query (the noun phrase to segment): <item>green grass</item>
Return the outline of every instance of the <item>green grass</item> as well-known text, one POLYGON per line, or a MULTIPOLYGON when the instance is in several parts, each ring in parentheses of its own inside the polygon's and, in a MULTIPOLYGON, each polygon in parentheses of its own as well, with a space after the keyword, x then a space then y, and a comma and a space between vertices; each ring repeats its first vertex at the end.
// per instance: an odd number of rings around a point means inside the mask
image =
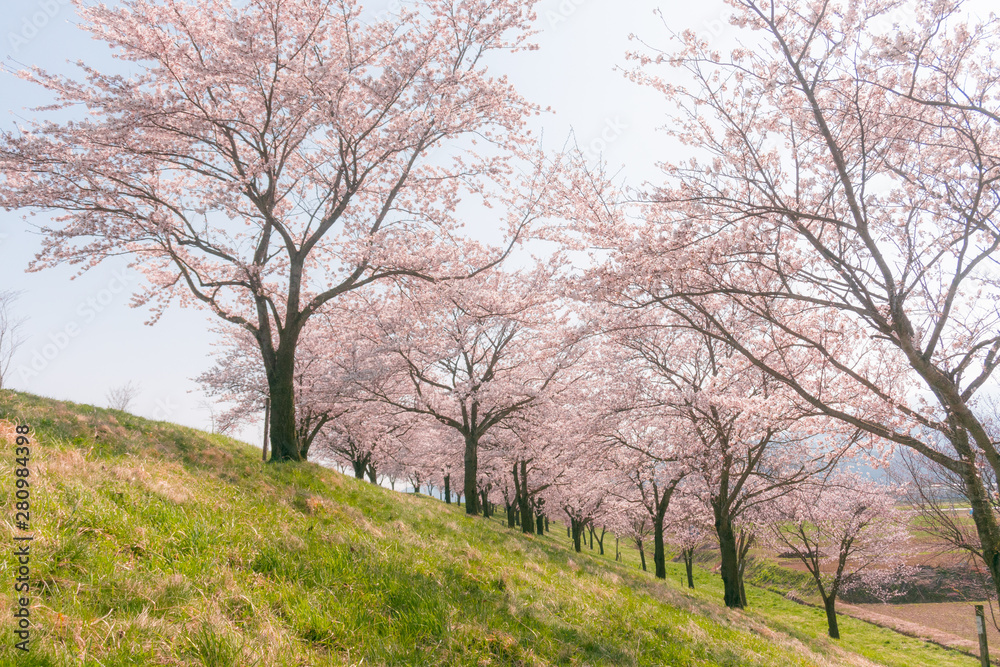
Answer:
MULTIPOLYGON (((466 517, 462 509, 422 496, 395 493, 311 464, 263 465, 256 449, 230 439, 122 413, 2 391, 0 417, 33 426, 32 465, 32 643, 29 655, 15 653, 12 618, 13 548, 7 547, 0 563, 0 664, 37 665, 436 665, 449 666, 512 665, 800 665, 869 664, 859 654, 882 665, 974 666, 973 659, 844 618, 841 643, 826 639, 823 612, 795 604, 764 590, 748 589, 751 608, 747 613, 725 610, 717 577, 698 569, 696 591, 681 588, 683 566, 671 563, 664 583, 639 570, 630 549, 623 564, 613 562, 614 536, 606 538, 606 557, 572 551, 559 523, 546 536, 523 536, 497 521, 466 517)), ((3 543, 12 544, 13 447, 7 444, 0 459, 0 495, 4 502, 3 543)))

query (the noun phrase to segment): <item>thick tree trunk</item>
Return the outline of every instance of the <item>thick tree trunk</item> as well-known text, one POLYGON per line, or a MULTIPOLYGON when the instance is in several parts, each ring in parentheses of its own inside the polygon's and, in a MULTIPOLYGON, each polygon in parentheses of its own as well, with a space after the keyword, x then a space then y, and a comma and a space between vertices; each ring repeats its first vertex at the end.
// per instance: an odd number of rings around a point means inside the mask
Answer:
POLYGON ((839 629, 835 609, 836 596, 824 596, 824 606, 826 613, 828 624, 828 633, 831 638, 838 639, 840 638, 839 629))
POLYGON ((572 518, 571 521, 572 537, 575 551, 579 553, 581 550, 581 538, 583 534, 583 523, 572 518))
POLYGON ((663 514, 658 513, 653 518, 654 562, 656 578, 666 579, 664 531, 663 529, 664 519, 663 514))
POLYGON ((363 480, 364 476, 367 466, 367 462, 363 460, 352 460, 352 465, 354 473, 356 479, 363 480))
POLYGON ((693 549, 683 549, 683 555, 687 577, 687 584, 689 588, 693 589, 695 588, 693 580, 693 549))
POLYGON ((297 461, 302 459, 297 431, 294 382, 295 340, 283 341, 274 354, 273 363, 266 373, 271 408, 270 425, 271 462, 297 461))
POLYGON ((966 464, 967 470, 963 472, 962 477, 972 512, 972 518, 976 527, 981 546, 981 552, 998 596, 1000 596, 1000 532, 993 509, 986 490, 979 475, 972 464, 966 464))
POLYGON ((370 462, 367 467, 367 473, 370 483, 377 484, 377 472, 374 466, 370 462))
POLYGON ((450 475, 444 475, 444 492, 445 500, 446 504, 451 504, 451 494, 450 479, 450 475))
POLYGON ((508 527, 512 529, 515 527, 515 509, 513 504, 507 504, 506 508, 508 527))
POLYGON ((543 535, 544 531, 544 517, 541 515, 536 515, 536 533, 539 535, 543 535))
POLYGON ((478 472, 478 440, 473 434, 467 434, 465 438, 464 466, 465 470, 464 489, 464 494, 466 498, 466 513, 470 515, 475 515, 479 514, 478 500, 478 488, 477 484, 478 472))
POLYGON ((739 585, 738 558, 736 536, 730 519, 716 511, 715 526, 719 542, 721 559, 721 574, 724 585, 724 602, 728 608, 744 608, 740 592, 739 585))

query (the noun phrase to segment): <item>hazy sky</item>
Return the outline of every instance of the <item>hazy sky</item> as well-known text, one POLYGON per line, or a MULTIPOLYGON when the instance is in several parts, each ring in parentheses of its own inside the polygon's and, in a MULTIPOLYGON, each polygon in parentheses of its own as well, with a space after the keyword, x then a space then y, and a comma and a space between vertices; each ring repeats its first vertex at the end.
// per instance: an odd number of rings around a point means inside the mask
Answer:
MULTIPOLYGON (((214 318, 199 310, 173 308, 153 327, 143 325, 150 313, 128 307, 132 292, 142 275, 126 270, 124 261, 110 261, 74 280, 75 270, 67 266, 35 273, 24 272, 41 242, 30 226, 45 219, 24 220, 21 212, 0 212, 0 288, 23 290, 16 312, 25 317, 25 342, 15 359, 10 378, 12 388, 75 402, 105 405, 107 389, 132 381, 141 383, 141 392, 132 409, 139 414, 204 428, 209 422, 204 396, 193 378, 210 367, 213 335, 208 329, 214 318)), ((616 66, 628 67, 624 53, 639 46, 627 38, 634 32, 652 43, 667 46, 668 36, 654 10, 659 5, 672 30, 692 29, 721 44, 733 37, 724 21, 726 8, 722 1, 680 2, 673 0, 546 0, 538 5, 539 50, 508 57, 496 63, 527 98, 555 112, 538 120, 550 147, 559 147, 572 127, 580 146, 603 152, 610 165, 621 166, 632 184, 654 176, 653 163, 668 156, 669 144, 654 132, 667 111, 661 98, 626 81, 616 66)), ((67 61, 81 60, 97 67, 110 61, 108 48, 77 28, 73 6, 66 0, 6 0, 1 45, 7 66, 40 65, 53 71, 73 71, 67 61)), ((46 101, 36 88, 1 72, 0 109, 7 111, 0 121, 9 130, 19 117, 31 117, 30 107, 46 101)), ((258 427, 244 429, 243 437, 259 442, 258 427)), ((374 2, 365 5, 376 12, 388 3, 374 2)))

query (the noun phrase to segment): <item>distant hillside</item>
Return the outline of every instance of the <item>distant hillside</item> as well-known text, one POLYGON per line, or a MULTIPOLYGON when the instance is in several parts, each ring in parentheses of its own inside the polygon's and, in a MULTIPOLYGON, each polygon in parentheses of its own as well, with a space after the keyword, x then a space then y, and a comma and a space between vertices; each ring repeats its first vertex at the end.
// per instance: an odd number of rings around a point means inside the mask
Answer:
POLYGON ((0 663, 23 665, 260 665, 419 665, 462 666, 501 665, 896 665, 975 666, 974 659, 845 618, 841 644, 826 638, 822 611, 800 606, 760 589, 749 590, 751 608, 746 614, 723 609, 716 576, 699 571, 696 592, 680 588, 681 566, 671 565, 666 583, 609 557, 572 553, 560 528, 545 536, 522 536, 497 521, 465 516, 462 509, 426 497, 396 493, 311 464, 262 464, 257 449, 230 439, 114 411, 0 391, 0 438, 4 440, 0 494, 4 498, 2 574, 0 592, 0 663), (29 654, 16 651, 14 582, 19 568, 13 537, 30 534, 31 637, 29 654), (13 424, 31 425, 30 531, 14 527, 15 457, 13 424))

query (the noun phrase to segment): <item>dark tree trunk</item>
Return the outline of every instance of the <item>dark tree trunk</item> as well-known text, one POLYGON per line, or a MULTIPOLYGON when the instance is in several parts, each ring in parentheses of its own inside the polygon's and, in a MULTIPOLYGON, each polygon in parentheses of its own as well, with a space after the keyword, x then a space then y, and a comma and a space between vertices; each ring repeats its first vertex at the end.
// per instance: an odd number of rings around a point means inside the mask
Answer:
POLYGON ((450 475, 444 475, 444 492, 445 500, 446 504, 451 504, 451 496, 450 479, 450 475))
POLYGON ((364 480, 364 475, 366 471, 367 465, 367 461, 363 460, 352 460, 352 465, 355 477, 360 480, 364 480))
POLYGON ((265 365, 271 409, 270 418, 270 433, 271 455, 270 462, 297 461, 302 459, 297 431, 294 380, 295 349, 298 337, 289 335, 290 340, 282 340, 271 358, 272 364, 265 357, 265 365))
POLYGON ((536 533, 541 536, 544 532, 544 517, 541 515, 536 515, 536 533))
POLYGON ((583 523, 571 518, 572 537, 575 551, 577 552, 581 552, 581 540, 583 533, 583 523))
POLYGON ((745 608, 747 603, 744 580, 745 570, 747 565, 748 553, 753 542, 753 535, 747 531, 741 530, 738 538, 737 547, 738 564, 737 569, 739 580, 739 588, 741 604, 745 608))
POLYGON ((482 509, 482 515, 487 518, 490 516, 490 510, 488 500, 488 492, 484 490, 480 492, 481 507, 482 509))
POLYGON ((641 538, 636 538, 636 544, 640 555, 642 571, 648 571, 647 567, 643 541, 641 538))
MULTIPOLYGON (((603 542, 606 530, 606 528, 602 526, 598 539, 599 555, 604 555, 604 549, 603 542)), ((592 541, 593 539, 593 533, 592 535, 592 541)))
POLYGON ((527 465, 524 460, 515 462, 513 470, 514 480, 517 493, 516 495, 521 523, 522 532, 530 534, 534 532, 535 525, 532 519, 533 513, 531 507, 530 498, 528 494, 527 465))
POLYGON ((685 565, 687 577, 687 584, 689 588, 693 589, 695 588, 693 580, 693 549, 684 549, 682 553, 685 565))
POLYGON ((376 468, 370 462, 367 467, 367 472, 370 483, 377 484, 377 475, 376 468))
POLYGON ((515 526, 515 507, 511 504, 506 504, 506 508, 508 527, 513 529, 515 526))
POLYGON ((740 593, 736 536, 731 521, 728 516, 723 516, 717 509, 716 513, 715 526, 719 542, 721 559, 721 574, 724 585, 724 601, 726 606, 730 608, 744 608, 740 593))
POLYGON ((549 527, 549 520, 547 516, 547 514, 544 519, 544 529, 546 533, 550 532, 549 527))
POLYGON ((663 514, 658 513, 653 517, 654 563, 656 577, 662 579, 666 579, 664 532, 663 528, 664 520, 663 514))
POLYGON ((464 494, 466 498, 466 514, 473 515, 479 514, 477 477, 478 471, 478 438, 471 434, 467 434, 465 438, 464 467, 465 467, 464 494))
POLYGON ((824 606, 826 613, 828 624, 828 633, 831 638, 836 639, 840 639, 839 628, 836 615, 835 606, 836 596, 824 596, 824 606))
MULTIPOLYGON (((977 530, 980 541, 982 558, 991 576, 993 584, 998 596, 1000 596, 1000 529, 997 524, 996 517, 987 492, 973 464, 965 463, 966 468, 961 474, 972 512, 972 518, 977 530)), ((970 448, 968 455, 972 456, 970 448)))
POLYGON ((571 528, 569 524, 567 524, 567 536, 568 538, 572 538, 571 528))
POLYGON ((594 548, 594 529, 592 524, 588 526, 589 538, 589 547, 592 551, 594 548))

